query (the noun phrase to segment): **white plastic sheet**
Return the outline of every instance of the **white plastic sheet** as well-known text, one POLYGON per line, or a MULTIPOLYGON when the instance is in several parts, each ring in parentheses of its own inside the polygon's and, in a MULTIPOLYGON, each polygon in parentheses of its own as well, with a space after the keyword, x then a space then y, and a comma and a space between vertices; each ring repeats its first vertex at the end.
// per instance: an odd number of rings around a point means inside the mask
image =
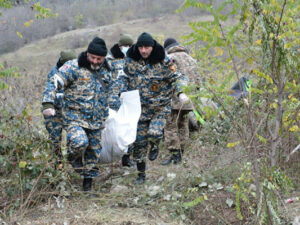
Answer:
POLYGON ((101 142, 102 146, 102 150, 100 154, 100 163, 104 164, 113 162, 121 159, 122 156, 126 153, 128 149, 128 145, 132 144, 136 139, 137 125, 139 118, 141 114, 141 106, 139 94, 139 90, 135 90, 122 93, 120 97, 122 102, 118 112, 117 112, 109 108, 109 115, 105 123, 105 127, 102 133, 101 142))

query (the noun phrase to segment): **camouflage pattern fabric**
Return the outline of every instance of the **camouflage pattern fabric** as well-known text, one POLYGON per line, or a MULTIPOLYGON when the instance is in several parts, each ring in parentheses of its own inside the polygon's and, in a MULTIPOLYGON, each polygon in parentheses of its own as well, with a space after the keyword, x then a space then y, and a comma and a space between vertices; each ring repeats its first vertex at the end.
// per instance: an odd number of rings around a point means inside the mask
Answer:
MULTIPOLYGON (((181 72, 187 76, 188 82, 189 84, 194 85, 200 85, 203 81, 199 75, 197 64, 196 60, 191 57, 187 52, 187 50, 183 47, 179 45, 175 45, 177 46, 170 47, 167 51, 169 57, 173 59, 176 65, 181 72)), ((172 99, 172 109, 183 110, 193 110, 191 106, 189 104, 182 106, 182 104, 180 103, 177 95, 174 95, 172 99)))
POLYGON ((176 83, 179 78, 181 83, 185 83, 185 77, 177 69, 174 63, 169 58, 165 58, 162 63, 151 64, 147 63, 142 59, 136 61, 128 57, 125 62, 124 71, 126 75, 122 76, 123 80, 121 91, 139 90, 140 94, 142 110, 141 116, 138 124, 137 139, 130 147, 130 151, 132 151, 134 160, 139 162, 144 160, 149 146, 149 140, 157 144, 163 137, 163 130, 166 123, 166 119, 171 111, 171 99, 176 87, 176 83))
MULTIPOLYGON (((54 107, 57 113, 53 116, 44 116, 44 124, 49 134, 49 138, 52 142, 54 146, 54 150, 53 150, 57 156, 62 157, 61 148, 62 133, 63 123, 62 118, 62 114, 61 110, 63 106, 63 97, 64 91, 60 89, 55 96, 54 103, 54 107)), ((47 76, 47 80, 46 87, 51 81, 51 80, 58 71, 58 62, 51 70, 48 74, 47 76)))
POLYGON ((57 113, 53 116, 44 116, 44 124, 49 134, 49 139, 52 141, 54 149, 53 150, 56 155, 60 157, 62 157, 61 148, 62 134, 63 124, 61 112, 61 111, 56 110, 57 113))
POLYGON ((138 162, 146 161, 145 160, 149 146, 150 148, 149 141, 153 141, 157 144, 163 137, 163 130, 166 123, 166 119, 163 117, 165 116, 155 115, 153 119, 150 121, 139 121, 138 124, 136 140, 129 148, 129 152, 133 154, 133 159, 138 162))
MULTIPOLYGON (((184 145, 189 138, 189 131, 188 122, 189 124, 187 114, 194 109, 192 104, 186 104, 182 105, 178 99, 178 95, 174 94, 172 98, 172 111, 167 121, 165 129, 165 142, 167 149, 171 150, 178 149, 176 150, 184 149, 184 145)), ((193 85, 197 84, 198 85, 202 82, 198 74, 197 63, 187 52, 185 48, 179 45, 176 45, 167 49, 168 56, 173 59, 178 69, 188 77, 189 84, 193 85)))
POLYGON ((188 141, 189 137, 188 115, 189 111, 185 110, 180 111, 178 110, 172 110, 171 114, 170 115, 167 120, 164 133, 165 137, 165 146, 166 144, 168 150, 175 150, 184 149, 184 144, 188 141))
POLYGON ((147 121, 151 120, 153 116, 156 112, 160 112, 161 116, 163 114, 167 117, 170 112, 171 99, 176 88, 179 88, 185 81, 185 77, 178 71, 176 66, 169 58, 165 58, 165 60, 161 63, 153 64, 155 65, 148 64, 143 60, 135 61, 130 58, 126 58, 126 62, 124 67, 124 71, 126 75, 122 77, 125 81, 121 84, 125 84, 121 89, 121 91, 139 90, 140 94, 142 109, 142 113, 140 119, 142 121, 147 121), (181 80, 176 87, 176 82, 179 78, 181 80))
POLYGON ((64 124, 65 126, 76 125, 89 129, 100 129, 108 115, 108 98, 111 87, 111 70, 104 66, 102 66, 100 70, 96 75, 89 70, 83 67, 79 67, 77 59, 75 59, 65 63, 59 70, 59 71, 51 80, 51 82, 47 83, 46 89, 43 95, 42 103, 50 103, 54 104, 54 101, 57 90, 63 89, 65 90, 64 99, 64 106, 62 111, 64 124))
POLYGON ((64 90, 64 99, 62 111, 63 119, 63 124, 67 131, 68 158, 75 170, 86 177, 93 177, 98 175, 98 171, 97 164, 99 160, 99 156, 101 149, 100 140, 101 142, 101 128, 108 115, 108 96, 110 95, 112 82, 111 75, 112 70, 107 61, 105 61, 97 72, 93 72, 89 69, 86 53, 82 53, 79 58, 66 62, 51 79, 44 92, 42 102, 44 106, 50 107, 54 104, 56 94, 58 90, 64 90))
POLYGON ((120 80, 121 77, 125 75, 123 69, 123 68, 125 64, 125 60, 124 58, 120 58, 116 59, 111 56, 109 56, 108 58, 112 69, 112 81, 113 83, 111 87, 111 93, 109 97, 109 106, 111 109, 118 110, 121 104, 119 96, 120 92, 120 90, 122 87, 122 80, 120 80))
POLYGON ((75 168, 75 170, 85 177, 90 178, 98 176, 98 170, 99 172, 98 166, 99 158, 101 150, 101 129, 93 130, 83 128, 75 125, 76 126, 72 125, 67 127, 67 139, 68 153, 70 161, 71 165, 75 168))
MULTIPOLYGON (((63 99, 64 91, 62 90, 60 90, 56 93, 54 101, 54 107, 57 109, 61 109, 63 106, 63 99)), ((56 73, 58 73, 58 66, 59 62, 58 61, 57 65, 54 66, 48 74, 47 77, 46 86, 50 85, 51 81, 56 73)))

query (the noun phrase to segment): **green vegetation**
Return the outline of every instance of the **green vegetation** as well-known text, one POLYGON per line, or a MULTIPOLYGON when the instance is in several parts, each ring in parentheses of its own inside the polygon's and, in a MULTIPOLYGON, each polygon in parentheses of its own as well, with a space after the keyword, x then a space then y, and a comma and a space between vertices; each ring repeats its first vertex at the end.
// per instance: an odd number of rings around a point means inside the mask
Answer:
POLYGON ((229 120, 233 129, 227 131, 226 136, 232 138, 227 140, 227 147, 243 150, 248 155, 245 165, 251 162, 252 167, 247 169, 248 179, 244 178, 245 174, 243 172, 236 185, 236 207, 239 219, 243 219, 243 211, 240 207, 241 201, 250 206, 251 214, 255 215, 255 224, 281 224, 279 208, 281 192, 291 188, 291 182, 282 172, 286 158, 289 157, 291 150, 297 146, 300 140, 298 122, 300 118, 299 83, 299 19, 297 14, 300 4, 293 1, 279 0, 266 1, 262 0, 226 1, 216 8, 210 3, 206 4, 192 0, 186 0, 183 8, 193 7, 205 10, 213 15, 214 20, 206 22, 201 21, 189 23, 194 32, 186 37, 186 44, 202 42, 203 46, 195 49, 194 54, 199 61, 201 73, 207 80, 197 97, 209 97, 220 105, 223 111, 222 120, 229 120), (246 75, 253 81, 247 97, 242 102, 238 102, 229 95, 229 85, 232 80, 237 80, 246 75), (250 183, 255 184, 255 192, 251 199, 248 195, 250 183), (224 8, 230 4, 232 11, 224 13, 224 8), (246 188, 240 185, 246 180, 248 184, 246 188), (288 142, 292 148, 286 148, 288 142), (274 175, 278 178, 274 182, 274 175))
MULTIPOLYGON (((78 34, 65 34, 28 47, 35 57, 28 67, 21 68, 20 63, 29 61, 19 58, 19 68, 11 68, 4 63, 0 64, 1 93, 0 102, 0 205, 0 221, 42 224, 62 223, 73 224, 156 224, 160 223, 181 224, 225 224, 285 224, 294 219, 288 213, 288 205, 283 205, 286 198, 300 186, 299 175, 299 151, 291 154, 299 143, 299 104, 299 16, 300 2, 280 0, 232 0, 217 2, 186 0, 179 12, 191 8, 205 14, 209 20, 203 19, 189 23, 192 31, 184 40, 191 48, 193 56, 198 60, 200 75, 207 80, 199 87, 189 87, 185 90, 197 104, 197 109, 206 121, 199 132, 195 132, 185 152, 182 165, 160 166, 160 159, 149 163, 148 178, 144 186, 136 186, 132 184, 136 177, 133 171, 122 168, 117 164, 102 167, 100 176, 96 179, 93 193, 89 196, 81 192, 81 180, 65 161, 63 170, 57 170, 51 149, 51 144, 46 136, 40 111, 40 97, 49 67, 56 59, 58 50, 49 47, 61 48, 66 45, 65 39, 85 37, 84 42, 77 47, 84 48, 89 38, 100 33, 106 40, 113 39, 117 40, 120 30, 137 35, 145 22, 117 25, 110 28, 91 30, 80 30, 78 34), (253 83, 245 99, 237 100, 230 96, 229 89, 234 82, 246 74, 253 83), (203 97, 217 103, 220 107, 216 110, 198 101, 203 97)), ((153 28, 153 35, 161 42, 167 37, 186 32, 178 29, 171 34, 170 28, 172 23, 161 32, 165 20, 157 28, 153 28)), ((78 27, 86 26, 87 18, 77 11, 73 18, 78 27)), ((149 1, 145 1, 143 7, 151 8, 149 1)), ((15 59, 24 52, 20 51, 13 55, 15 59)), ((126 12, 125 15, 131 18, 131 12, 126 12)), ((0 1, 2 8, 4 3, 10 1, 0 1)), ((111 7, 115 6, 115 1, 111 1, 111 7)), ((110 12, 105 7, 100 10, 110 12)))

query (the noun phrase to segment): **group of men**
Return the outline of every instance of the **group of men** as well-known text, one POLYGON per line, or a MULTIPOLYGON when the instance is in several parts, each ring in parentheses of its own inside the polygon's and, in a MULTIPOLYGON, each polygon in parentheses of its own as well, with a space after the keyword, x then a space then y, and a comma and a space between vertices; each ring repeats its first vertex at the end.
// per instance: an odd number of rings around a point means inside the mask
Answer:
POLYGON ((188 123, 186 113, 193 109, 189 99, 182 89, 190 83, 196 82, 197 76, 197 70, 196 61, 187 54, 187 50, 183 47, 173 38, 168 38, 164 43, 163 47, 147 32, 140 34, 135 43, 130 35, 124 34, 120 36, 120 40, 110 50, 109 54, 104 40, 96 36, 90 43, 86 51, 80 53, 78 57, 72 52, 61 52, 61 56, 57 64, 48 75, 46 86, 42 101, 43 113, 46 127, 54 144, 56 154, 61 158, 60 143, 62 129, 66 129, 67 137, 67 159, 74 169, 83 176, 83 191, 91 190, 93 178, 97 176, 99 172, 98 163, 101 150, 101 131, 104 127, 109 108, 117 110, 120 106, 121 102, 119 97, 122 92, 133 90, 139 90, 142 110, 138 123, 136 141, 128 148, 128 153, 122 157, 122 166, 131 166, 136 164, 138 176, 135 182, 140 185, 146 181, 146 158, 153 161, 157 158, 159 150, 159 143, 164 138, 171 155, 169 159, 161 164, 180 163, 185 143, 189 134, 188 123))

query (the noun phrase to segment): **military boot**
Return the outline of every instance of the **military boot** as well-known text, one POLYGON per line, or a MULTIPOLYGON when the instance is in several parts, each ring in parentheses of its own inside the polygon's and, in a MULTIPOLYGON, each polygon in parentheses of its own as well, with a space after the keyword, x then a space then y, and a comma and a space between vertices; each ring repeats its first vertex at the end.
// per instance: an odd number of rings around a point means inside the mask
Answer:
POLYGON ((183 151, 179 150, 177 150, 177 152, 173 155, 174 157, 173 164, 180 164, 182 161, 182 155, 183 151))
POLYGON ((83 171, 83 165, 81 156, 80 156, 73 154, 69 153, 67 157, 67 158, 69 162, 77 173, 82 173, 83 171))
POLYGON ((146 164, 143 160, 142 162, 138 162, 137 164, 138 176, 135 182, 135 184, 143 184, 145 182, 146 176, 145 172, 146 168, 146 164))
POLYGON ((92 185, 92 178, 84 178, 83 181, 83 191, 88 192, 86 191, 91 191, 92 185))
POLYGON ((159 150, 158 145, 152 142, 150 142, 150 150, 148 155, 148 159, 151 161, 154 161, 157 157, 159 153, 159 150))
POLYGON ((168 165, 173 162, 171 161, 174 161, 174 155, 172 154, 167 160, 162 162, 161 164, 164 165, 168 165))
POLYGON ((125 154, 124 156, 123 154, 122 161, 122 166, 125 167, 132 167, 136 164, 135 163, 134 161, 130 159, 130 154, 125 154))
POLYGON ((182 160, 181 154, 181 150, 177 149, 172 149, 174 150, 170 150, 171 154, 172 154, 169 159, 163 162, 162 161, 162 165, 168 165, 173 162, 173 164, 177 164, 181 162, 182 160))

